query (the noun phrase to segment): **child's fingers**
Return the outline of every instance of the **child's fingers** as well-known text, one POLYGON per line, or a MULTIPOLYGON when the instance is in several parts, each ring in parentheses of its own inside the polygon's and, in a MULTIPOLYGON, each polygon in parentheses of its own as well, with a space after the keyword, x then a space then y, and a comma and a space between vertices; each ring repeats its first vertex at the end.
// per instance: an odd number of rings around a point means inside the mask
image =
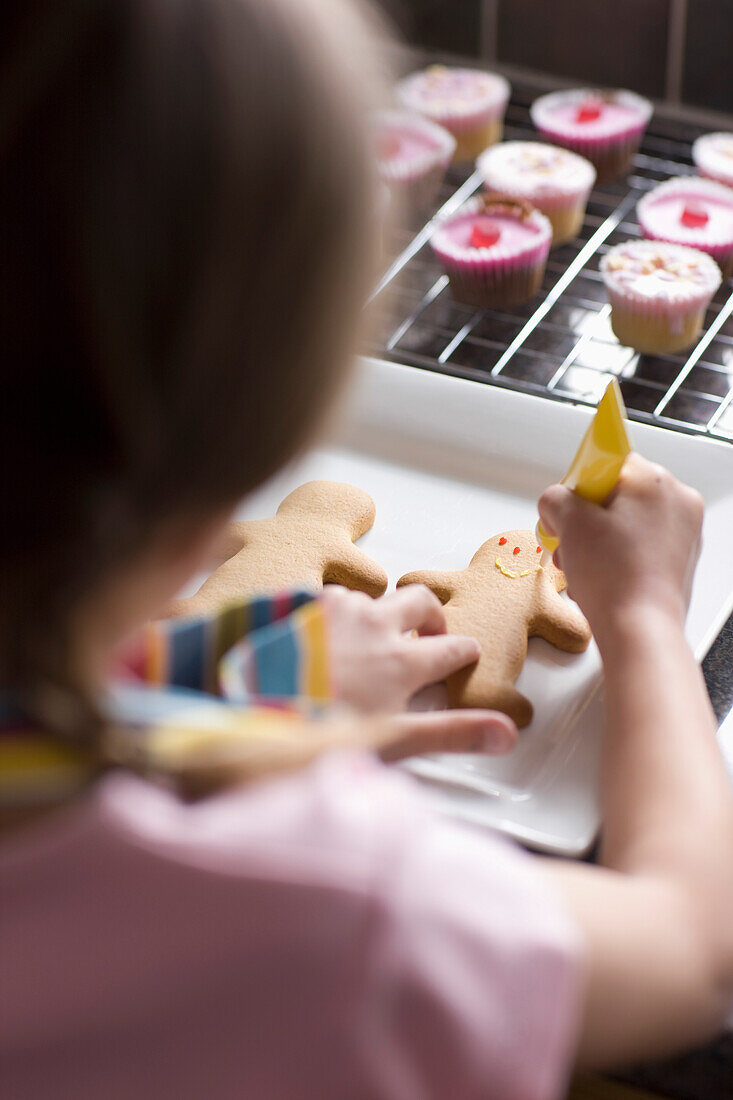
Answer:
POLYGON ((445 635, 446 627, 445 615, 442 605, 432 591, 422 584, 413 584, 400 588, 380 601, 384 610, 389 612, 391 619, 401 633, 415 630, 421 635, 445 635))
POLYGON ((409 662, 411 677, 415 691, 424 685, 443 681, 451 674, 478 660, 481 650, 479 643, 474 639, 466 636, 445 634, 439 636, 414 639, 405 641, 406 656, 409 662))
POLYGON ((561 535, 567 515, 579 498, 564 486, 558 483, 550 486, 543 492, 538 501, 538 510, 540 519, 544 528, 549 535, 556 537, 561 535))
POLYGON ((538 501, 538 512, 543 526, 548 534, 558 537, 561 541, 581 529, 597 531, 599 523, 604 523, 604 510, 594 503, 587 500, 560 484, 555 484, 546 489, 538 501))
POLYGON ((516 742, 517 728, 509 717, 499 712, 471 710, 452 710, 418 714, 407 713, 388 720, 384 728, 384 738, 379 747, 379 755, 388 762, 415 755, 436 752, 482 752, 499 755, 511 751, 516 742))

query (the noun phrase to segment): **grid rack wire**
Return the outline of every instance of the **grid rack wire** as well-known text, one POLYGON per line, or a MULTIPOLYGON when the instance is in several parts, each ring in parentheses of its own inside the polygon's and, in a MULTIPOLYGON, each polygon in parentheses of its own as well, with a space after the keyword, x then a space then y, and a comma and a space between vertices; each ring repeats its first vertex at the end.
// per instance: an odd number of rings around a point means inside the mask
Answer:
MULTIPOLYGON (((701 338, 685 355, 644 356, 618 343, 610 327, 610 309, 599 269, 600 258, 618 242, 642 236, 635 218, 635 204, 644 193, 669 176, 692 175, 691 144, 705 129, 656 114, 626 179, 599 185, 592 192, 578 239, 551 251, 540 294, 530 303, 497 311, 475 310, 452 299, 446 277, 429 246, 434 217, 453 211, 483 185, 479 172, 450 168, 431 218, 421 225, 396 230, 390 243, 393 258, 375 291, 370 308, 373 316, 369 352, 388 360, 574 403, 595 405, 612 377, 617 377, 631 418, 671 429, 733 442, 733 278, 724 281, 707 311, 701 338)), ((537 92, 528 85, 515 86, 506 116, 505 138, 540 140, 530 121, 529 107, 537 92)))

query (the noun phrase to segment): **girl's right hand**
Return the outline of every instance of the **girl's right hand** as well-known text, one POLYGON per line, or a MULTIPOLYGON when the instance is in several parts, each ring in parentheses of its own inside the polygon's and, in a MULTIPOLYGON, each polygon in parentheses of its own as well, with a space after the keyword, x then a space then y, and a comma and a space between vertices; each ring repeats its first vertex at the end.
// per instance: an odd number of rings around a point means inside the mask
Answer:
POLYGON ((559 538, 561 545, 555 556, 556 564, 565 571, 570 592, 588 619, 597 641, 602 642, 617 622, 627 620, 629 614, 661 612, 682 626, 687 612, 693 576, 699 554, 704 506, 700 493, 676 480, 667 470, 632 453, 624 465, 618 485, 604 508, 586 501, 560 484, 549 487, 539 500, 539 513, 544 527, 559 538))

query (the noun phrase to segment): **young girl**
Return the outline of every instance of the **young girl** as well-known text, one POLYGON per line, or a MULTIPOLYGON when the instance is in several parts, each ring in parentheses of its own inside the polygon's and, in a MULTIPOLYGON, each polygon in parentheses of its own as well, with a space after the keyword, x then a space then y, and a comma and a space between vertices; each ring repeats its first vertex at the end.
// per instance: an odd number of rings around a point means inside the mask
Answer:
POLYGON ((715 1033, 733 989, 733 810, 704 685, 682 634, 703 515, 699 496, 639 457, 629 461, 613 501, 601 510, 555 485, 540 499, 541 520, 562 539, 562 565, 602 652, 606 681, 603 867, 542 863, 497 838, 433 817, 414 783, 378 760, 434 747, 510 750, 517 733, 506 717, 486 712, 405 714, 411 695, 476 659, 475 642, 447 636, 439 602, 419 587, 375 600, 338 590, 258 600, 209 620, 144 627, 206 560, 236 502, 306 445, 328 413, 345 372, 371 271, 370 180, 365 111, 372 102, 378 58, 371 25, 344 0, 69 0, 2 7, 3 109, 0 119, 0 330, 2 334, 0 624, 0 898, 0 1079, 7 1097, 486 1097, 521 1100, 560 1098, 573 1064, 596 1066, 664 1053, 715 1033), (295 696, 308 667, 311 696, 275 710, 246 703, 245 688, 295 696), (335 700, 370 719, 320 717, 325 656, 335 700), (175 690, 108 686, 111 664, 175 690), (173 782, 229 788, 196 802, 181 800, 173 782), (168 775, 164 787, 108 765, 115 759, 168 775), (220 685, 241 704, 235 710, 207 695, 220 685))

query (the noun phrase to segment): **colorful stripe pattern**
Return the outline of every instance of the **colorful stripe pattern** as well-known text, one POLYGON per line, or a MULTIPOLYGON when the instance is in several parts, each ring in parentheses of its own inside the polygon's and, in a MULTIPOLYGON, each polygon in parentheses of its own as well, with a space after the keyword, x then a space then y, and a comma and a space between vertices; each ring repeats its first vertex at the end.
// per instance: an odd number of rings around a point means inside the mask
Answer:
POLYGON ((330 697, 327 667, 327 642, 323 610, 320 603, 313 601, 302 605, 286 619, 271 623, 247 637, 231 648, 219 665, 220 685, 222 693, 230 702, 243 703, 251 696, 285 698, 300 696, 319 702, 327 701, 330 697))
MULTIPOLYGON (((115 720, 133 728, 141 738, 161 720, 161 702, 169 694, 171 714, 181 709, 182 689, 189 689, 189 704, 202 705, 214 695, 223 695, 227 705, 290 707, 313 714, 330 699, 325 616, 322 604, 310 593, 300 591, 233 604, 218 614, 202 618, 170 620, 149 624, 117 660, 113 672, 118 683, 137 684, 135 717, 115 708, 115 720)), ((93 779, 92 761, 77 748, 66 746, 25 724, 18 714, 0 705, 0 806, 33 805, 64 798, 93 779)), ((242 722, 251 737, 253 721, 242 722)))
MULTIPOLYGON (((129 648, 121 655, 119 671, 126 672, 135 679, 159 686, 184 687, 216 695, 219 690, 220 663, 224 655, 244 639, 250 639, 253 646, 258 647, 260 633, 277 623, 284 633, 301 633, 287 621, 297 609, 314 602, 314 595, 301 590, 272 597, 262 597, 229 605, 217 614, 198 618, 163 620, 148 625, 129 648)), ((298 638, 293 643, 296 647, 303 640, 298 638)))

